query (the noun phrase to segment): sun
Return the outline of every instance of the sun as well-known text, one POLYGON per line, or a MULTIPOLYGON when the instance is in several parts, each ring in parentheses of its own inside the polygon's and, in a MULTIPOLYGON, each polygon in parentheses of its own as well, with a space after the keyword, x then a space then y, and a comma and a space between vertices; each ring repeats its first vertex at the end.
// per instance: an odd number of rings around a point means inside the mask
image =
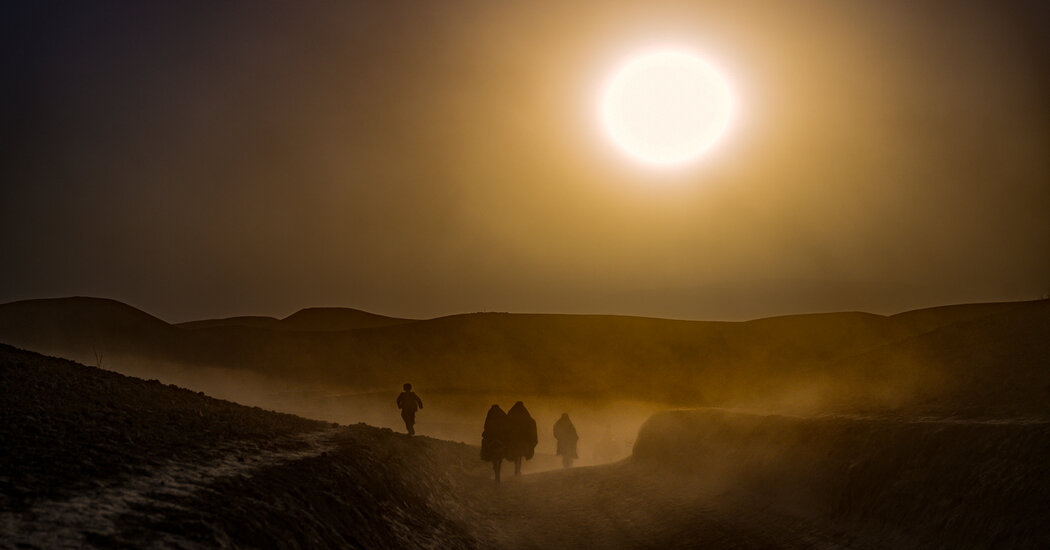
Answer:
POLYGON ((725 134, 733 114, 733 98, 727 81, 714 66, 689 53, 673 50, 662 50, 634 58, 619 69, 606 85, 601 98, 601 115, 602 123, 615 144, 631 157, 652 165, 671 166, 685 164, 703 155, 725 134))

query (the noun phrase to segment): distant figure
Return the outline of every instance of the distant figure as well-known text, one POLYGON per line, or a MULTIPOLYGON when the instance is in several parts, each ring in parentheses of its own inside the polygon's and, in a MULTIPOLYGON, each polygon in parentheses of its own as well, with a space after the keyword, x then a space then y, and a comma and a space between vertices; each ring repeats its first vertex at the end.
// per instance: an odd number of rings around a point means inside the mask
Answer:
POLYGON ((508 447, 505 457, 515 463, 515 475, 520 475, 523 458, 529 461, 534 455, 534 449, 538 441, 536 423, 527 410, 522 402, 518 400, 507 413, 508 439, 508 447))
POLYGON ((403 386, 403 392, 397 398, 396 403, 401 411, 401 415, 405 423, 408 435, 414 435, 415 414, 418 409, 422 409, 423 405, 421 399, 412 390, 412 385, 406 382, 403 386))
POLYGON ((555 437, 557 441, 557 455, 562 456, 562 463, 564 468, 568 468, 572 466, 574 459, 578 458, 577 449, 578 435, 574 426, 569 418, 567 413, 563 413, 555 424, 553 429, 555 437))
POLYGON ((492 462, 494 471, 496 484, 500 483, 501 464, 507 452, 508 434, 507 414, 495 403, 489 410, 485 420, 482 437, 481 458, 484 461, 492 462))

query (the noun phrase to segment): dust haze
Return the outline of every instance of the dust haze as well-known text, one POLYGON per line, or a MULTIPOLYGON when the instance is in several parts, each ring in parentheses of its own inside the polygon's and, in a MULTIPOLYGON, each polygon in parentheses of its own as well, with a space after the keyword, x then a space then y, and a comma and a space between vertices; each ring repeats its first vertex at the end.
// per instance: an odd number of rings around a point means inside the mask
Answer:
MULTIPOLYGON (((666 408, 667 404, 592 395, 585 397, 510 392, 494 393, 484 391, 433 389, 416 385, 414 389, 425 402, 417 417, 416 430, 419 435, 479 445, 486 411, 494 402, 507 408, 516 401, 524 401, 539 427, 538 455, 527 467, 527 471, 538 472, 562 467, 554 453, 556 443, 552 432, 553 424, 562 413, 568 413, 580 434, 578 465, 583 466, 614 462, 630 457, 635 438, 642 423, 654 413, 666 408)), ((386 388, 336 387, 297 382, 228 368, 190 365, 129 357, 103 359, 103 367, 128 375, 200 391, 210 396, 243 404, 341 424, 363 423, 402 432, 405 428, 394 401, 400 389, 400 383, 386 388)))
MULTIPOLYGON (((499 358, 486 359, 484 353, 470 359, 456 375, 457 386, 420 384, 445 377, 426 368, 404 368, 401 372, 418 374, 388 379, 387 386, 357 386, 332 382, 312 370, 317 365, 293 360, 277 371, 248 364, 237 368, 160 360, 153 357, 122 354, 72 354, 59 348, 54 353, 148 380, 154 379, 234 402, 341 424, 363 423, 401 432, 405 431, 394 401, 402 382, 413 382, 425 405, 417 418, 416 432, 435 438, 479 444, 486 409, 493 404, 509 405, 520 400, 526 404, 539 426, 538 456, 527 468, 535 472, 561 467, 554 456, 555 441, 550 428, 562 413, 569 413, 580 435, 578 466, 611 463, 630 456, 640 427, 653 414, 669 408, 704 406, 751 413, 801 415, 860 410, 897 410, 915 405, 915 396, 944 385, 944 372, 907 351, 882 352, 877 370, 867 371, 854 365, 842 372, 820 372, 816 364, 788 366, 768 352, 752 349, 744 353, 709 348, 707 354, 735 355, 731 369, 716 363, 697 385, 690 373, 662 373, 661 356, 650 357, 647 371, 626 373, 626 380, 615 380, 623 371, 602 371, 593 360, 558 362, 558 368, 585 375, 596 383, 577 382, 560 386, 545 382, 552 372, 540 366, 534 374, 521 364, 498 364, 499 358), (474 387, 463 380, 476 380, 474 387)), ((557 353, 572 356, 572 350, 553 341, 557 353)), ((315 355, 318 350, 299 348, 294 355, 315 355)), ((790 333, 777 336, 786 340, 804 336, 790 333)), ((864 363, 864 355, 852 360, 864 363)))

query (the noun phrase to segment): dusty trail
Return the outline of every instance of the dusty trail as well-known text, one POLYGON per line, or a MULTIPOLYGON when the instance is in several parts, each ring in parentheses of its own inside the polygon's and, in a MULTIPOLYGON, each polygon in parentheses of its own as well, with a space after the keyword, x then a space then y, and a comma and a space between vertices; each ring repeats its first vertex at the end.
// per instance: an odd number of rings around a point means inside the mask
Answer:
POLYGON ((665 413, 634 449, 643 456, 616 464, 508 477, 497 490, 489 480, 487 527, 495 548, 705 548, 732 549, 771 548, 981 548, 994 541, 1007 541, 1006 546, 1037 548, 1045 537, 1045 494, 1037 488, 1044 484, 1046 468, 1039 466, 1049 423, 1041 417, 1009 418, 900 417, 865 415, 822 415, 818 417, 761 416, 718 410, 665 413))
POLYGON ((4 547, 74 548, 87 547, 93 538, 112 536, 121 528, 118 523, 121 516, 131 511, 133 506, 163 501, 168 507, 173 499, 190 495, 219 478, 238 476, 251 476, 254 470, 319 455, 334 448, 333 436, 340 428, 331 429, 282 437, 276 442, 280 450, 262 450, 248 441, 236 441, 222 446, 225 454, 222 458, 201 463, 173 461, 159 466, 153 474, 135 476, 111 482, 97 481, 95 490, 66 499, 38 501, 28 510, 20 514, 5 511, 0 516, 0 532, 5 533, 4 547))
POLYGON ((540 473, 507 479, 500 488, 490 487, 486 496, 491 499, 486 528, 494 548, 714 548, 732 550, 783 548, 805 549, 840 548, 866 549, 875 547, 849 536, 845 531, 817 524, 800 517, 793 517, 721 492, 711 480, 664 475, 652 469, 625 462, 619 464, 540 473))

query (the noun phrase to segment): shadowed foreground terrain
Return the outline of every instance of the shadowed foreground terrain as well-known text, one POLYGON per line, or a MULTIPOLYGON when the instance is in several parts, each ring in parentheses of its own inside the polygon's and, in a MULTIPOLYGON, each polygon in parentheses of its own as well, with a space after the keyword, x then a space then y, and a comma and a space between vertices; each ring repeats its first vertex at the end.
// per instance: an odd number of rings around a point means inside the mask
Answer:
POLYGON ((368 426, 341 427, 209 398, 195 392, 1 346, 0 351, 2 430, 0 525, 3 546, 72 547, 83 545, 143 547, 147 544, 269 546, 277 542, 293 547, 404 547, 440 540, 455 546, 463 527, 439 514, 441 501, 454 495, 450 466, 481 467, 471 447, 421 438, 412 439, 368 426))
POLYGON ((708 492, 722 494, 721 506, 736 502, 742 509, 753 508, 845 533, 844 543, 877 543, 877 547, 960 548, 1050 548, 1050 422, 1045 418, 968 419, 828 416, 809 418, 747 414, 716 410, 686 410, 658 413, 643 425, 635 445, 634 462, 666 469, 688 478, 708 492))
POLYGON ((0 351, 2 453, 0 457, 0 544, 4 547, 71 547, 498 548, 1043 548, 1050 544, 1050 470, 1050 430, 1045 418, 957 419, 828 416, 809 418, 746 414, 719 410, 673 411, 654 415, 639 433, 633 458, 616 464, 512 477, 497 489, 475 446, 401 434, 364 425, 337 426, 212 399, 197 393, 3 346, 0 351))

